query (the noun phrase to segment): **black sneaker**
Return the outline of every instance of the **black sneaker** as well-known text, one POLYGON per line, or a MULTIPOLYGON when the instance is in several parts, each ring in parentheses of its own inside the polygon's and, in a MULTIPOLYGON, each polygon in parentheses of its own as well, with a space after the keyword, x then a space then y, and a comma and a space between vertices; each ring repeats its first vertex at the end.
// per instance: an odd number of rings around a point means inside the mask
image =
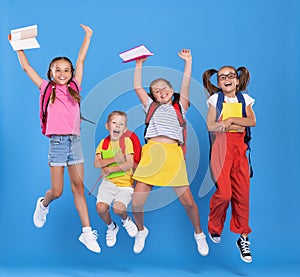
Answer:
POLYGON ((212 241, 212 242, 216 243, 216 244, 221 242, 221 236, 217 234, 213 234, 209 233, 209 236, 212 241))
POLYGON ((252 262, 252 258, 250 248, 250 241, 246 238, 242 236, 239 236, 241 237, 237 240, 236 244, 240 252, 240 256, 243 261, 247 263, 251 263, 252 262))

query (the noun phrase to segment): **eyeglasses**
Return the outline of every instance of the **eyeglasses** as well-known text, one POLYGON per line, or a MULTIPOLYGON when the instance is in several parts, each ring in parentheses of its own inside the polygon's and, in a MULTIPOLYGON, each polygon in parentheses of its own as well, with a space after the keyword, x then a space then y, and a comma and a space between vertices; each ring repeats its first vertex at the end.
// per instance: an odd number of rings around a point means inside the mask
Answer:
POLYGON ((236 78, 236 75, 238 74, 234 73, 231 73, 227 74, 222 74, 218 76, 218 81, 222 81, 226 80, 226 77, 228 77, 228 79, 232 79, 236 78))

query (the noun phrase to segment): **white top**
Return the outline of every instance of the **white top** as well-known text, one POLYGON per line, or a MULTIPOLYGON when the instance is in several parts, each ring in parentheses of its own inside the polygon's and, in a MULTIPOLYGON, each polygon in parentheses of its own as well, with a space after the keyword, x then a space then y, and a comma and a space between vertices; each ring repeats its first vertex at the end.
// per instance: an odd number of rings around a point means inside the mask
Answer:
MULTIPOLYGON (((157 108, 153 114, 152 118, 150 120, 146 134, 144 139, 148 139, 159 136, 165 136, 178 141, 181 145, 183 142, 183 131, 181 126, 180 126, 176 112, 172 104, 162 104, 157 108)), ((147 113, 151 104, 153 101, 149 96, 148 104, 144 109, 145 113, 147 113)), ((182 107, 181 103, 180 104, 183 117, 184 119, 186 111, 182 107)))
MULTIPOLYGON (((218 93, 214 93, 214 94, 210 96, 206 102, 208 106, 211 105, 215 108, 216 108, 218 96, 218 93)), ((246 93, 242 93, 244 97, 246 106, 250 105, 252 106, 254 104, 255 100, 246 93)), ((238 103, 238 101, 237 97, 227 97, 225 94, 224 96, 224 101, 227 103, 238 103)))

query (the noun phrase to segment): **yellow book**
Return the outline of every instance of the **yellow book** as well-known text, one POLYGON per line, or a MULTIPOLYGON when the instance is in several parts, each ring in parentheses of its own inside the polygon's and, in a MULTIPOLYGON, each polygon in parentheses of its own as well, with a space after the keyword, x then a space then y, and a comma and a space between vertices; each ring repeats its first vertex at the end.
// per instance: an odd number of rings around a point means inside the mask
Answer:
MULTIPOLYGON (((224 120, 230 117, 233 117, 242 118, 242 103, 223 103, 223 106, 222 111, 223 115, 222 119, 224 120)), ((230 132, 236 132, 235 130, 231 130, 230 132)))

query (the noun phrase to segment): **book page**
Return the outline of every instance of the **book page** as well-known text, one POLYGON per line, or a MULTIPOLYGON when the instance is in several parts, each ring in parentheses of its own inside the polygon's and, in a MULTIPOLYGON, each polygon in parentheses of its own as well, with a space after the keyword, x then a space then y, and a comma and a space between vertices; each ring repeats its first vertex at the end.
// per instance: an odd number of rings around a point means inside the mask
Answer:
POLYGON ((17 40, 9 40, 10 43, 14 51, 23 50, 29 49, 40 48, 40 46, 38 42, 35 38, 29 38, 31 39, 17 40))
POLYGON ((34 25, 30 26, 22 28, 11 30, 11 35, 10 39, 13 40, 20 40, 24 39, 33 38, 37 36, 37 25, 34 25))

